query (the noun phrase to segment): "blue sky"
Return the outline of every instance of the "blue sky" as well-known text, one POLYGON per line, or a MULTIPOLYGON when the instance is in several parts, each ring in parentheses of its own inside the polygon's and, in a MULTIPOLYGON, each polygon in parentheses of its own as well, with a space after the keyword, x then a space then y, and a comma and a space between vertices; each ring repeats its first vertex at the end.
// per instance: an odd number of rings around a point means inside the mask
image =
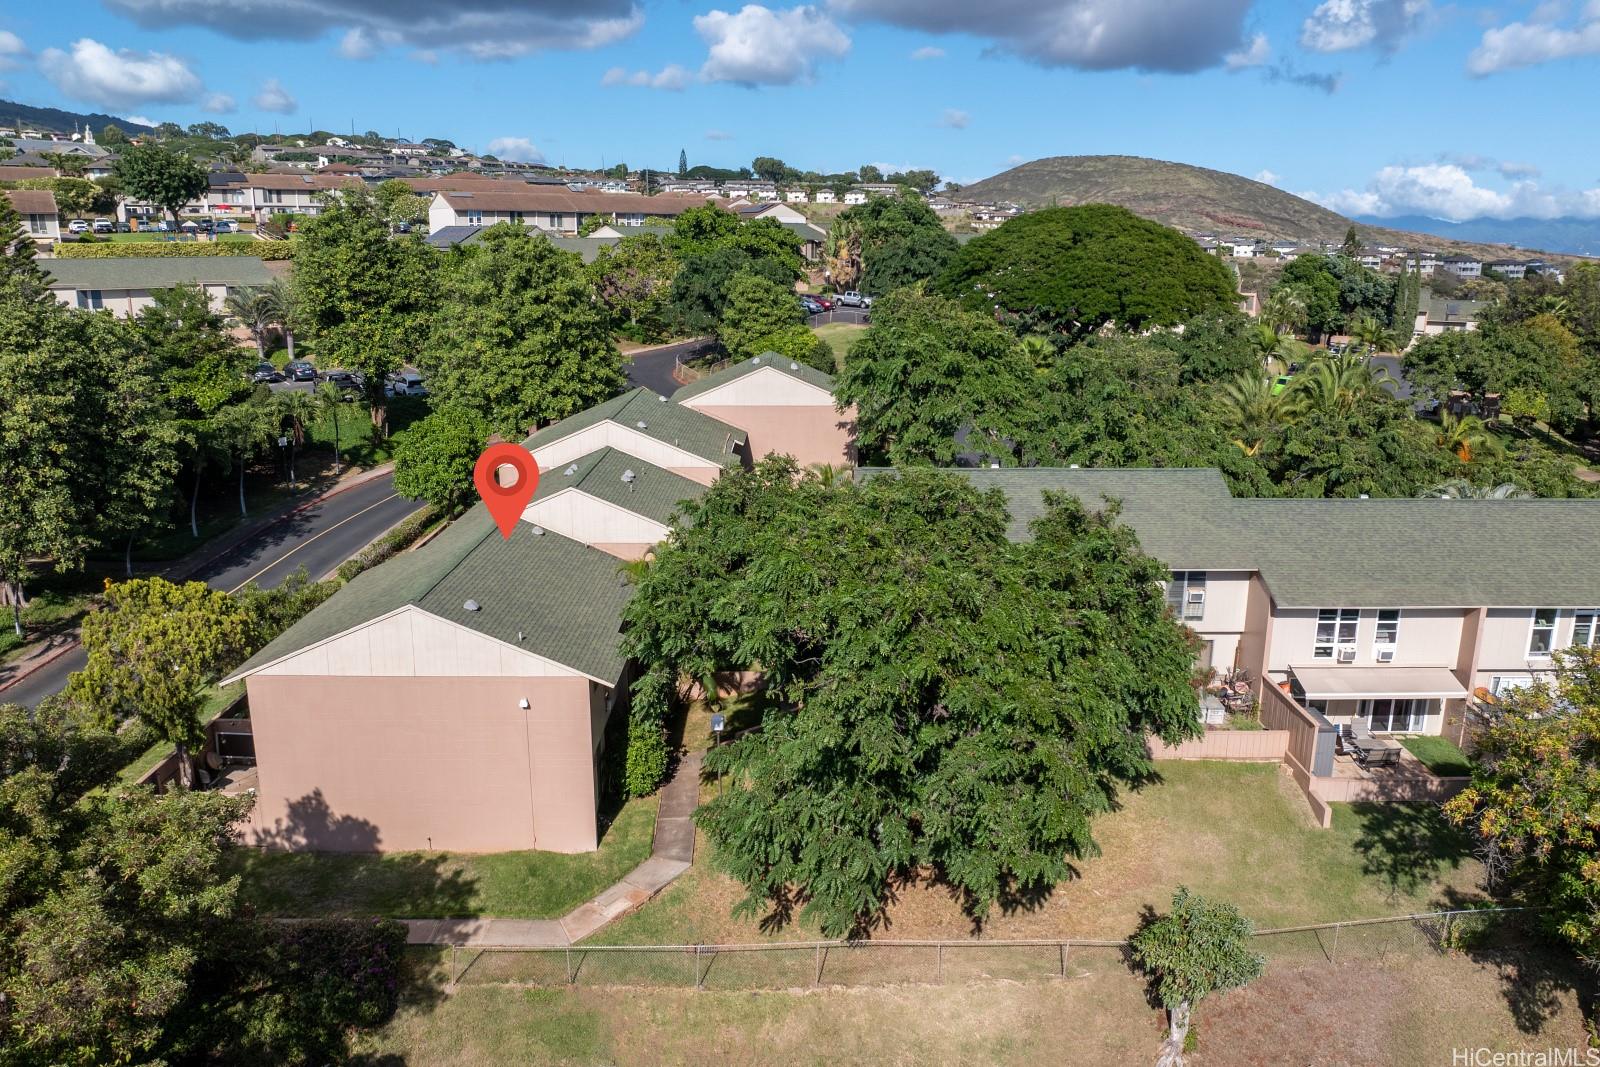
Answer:
POLYGON ((718 3, 711 0, 56 0, 0 7, 0 95, 32 103, 191 122, 212 117, 233 129, 367 129, 450 138, 470 148, 573 165, 674 165, 681 147, 694 163, 734 166, 771 154, 804 168, 931 167, 952 181, 974 181, 1023 160, 1054 154, 1127 153, 1183 161, 1257 177, 1353 214, 1600 216, 1600 154, 1591 119, 1600 93, 1600 0, 1489 3, 1404 0, 821 0, 808 6, 718 3))

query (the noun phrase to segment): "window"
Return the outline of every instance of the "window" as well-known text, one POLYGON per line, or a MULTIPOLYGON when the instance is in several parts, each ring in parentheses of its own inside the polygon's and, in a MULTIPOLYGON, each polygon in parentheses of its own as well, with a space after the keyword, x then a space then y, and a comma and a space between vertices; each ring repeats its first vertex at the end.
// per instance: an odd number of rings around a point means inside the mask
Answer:
POLYGON ((481 210, 470 210, 465 213, 465 217, 467 225, 481 226, 483 221, 483 215, 481 210))
POLYGON ((1313 659, 1333 659, 1337 645, 1355 645, 1359 612, 1355 609, 1321 609, 1318 614, 1313 652, 1313 659))
POLYGON ((103 309, 102 292, 98 290, 79 290, 78 295, 77 306, 82 309, 98 310, 103 309))
POLYGON ((1541 658, 1551 656, 1554 645, 1554 634, 1557 615, 1556 609, 1535 609, 1532 615, 1528 652, 1529 658, 1541 658))
POLYGON ((1174 572, 1172 580, 1167 583, 1165 591, 1166 603, 1176 617, 1191 621, 1203 619, 1204 614, 1206 591, 1206 571, 1174 572))
POLYGON ((41 214, 30 214, 28 217, 29 232, 36 235, 48 234, 49 216, 41 214))
POLYGON ((1572 645, 1583 647, 1595 647, 1600 644, 1600 608, 1576 612, 1572 645))
POLYGON ((1378 611, 1375 635, 1375 643, 1381 645, 1393 645, 1397 643, 1400 614, 1399 609, 1388 609, 1378 611))
POLYGON ((1528 675, 1494 675, 1491 680, 1490 691, 1493 696, 1499 697, 1513 690, 1529 687, 1532 683, 1532 677, 1528 675))

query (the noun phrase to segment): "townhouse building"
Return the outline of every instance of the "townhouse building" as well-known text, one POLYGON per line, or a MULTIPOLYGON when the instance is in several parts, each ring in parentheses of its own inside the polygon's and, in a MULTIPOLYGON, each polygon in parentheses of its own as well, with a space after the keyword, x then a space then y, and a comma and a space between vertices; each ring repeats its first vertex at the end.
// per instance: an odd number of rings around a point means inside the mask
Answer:
POLYGON ((253 256, 154 257, 130 256, 103 258, 51 258, 38 261, 47 276, 47 288, 60 304, 87 310, 107 310, 120 319, 134 316, 151 304, 157 291, 182 286, 199 285, 217 314, 225 314, 224 304, 229 294, 241 289, 267 286, 274 278, 273 270, 261 259, 253 256))
POLYGON ((595 214, 613 218, 616 226, 639 226, 652 219, 673 219, 690 208, 710 203, 706 197, 695 195, 612 193, 500 182, 481 182, 468 188, 444 189, 433 193, 428 210, 429 233, 433 233, 448 226, 487 226, 507 221, 558 233, 576 233, 584 220, 595 214))
POLYGON ((7 190, 5 194, 12 207, 19 215, 23 230, 34 243, 41 246, 47 246, 59 240, 61 235, 59 211, 53 193, 48 190, 31 190, 7 190))

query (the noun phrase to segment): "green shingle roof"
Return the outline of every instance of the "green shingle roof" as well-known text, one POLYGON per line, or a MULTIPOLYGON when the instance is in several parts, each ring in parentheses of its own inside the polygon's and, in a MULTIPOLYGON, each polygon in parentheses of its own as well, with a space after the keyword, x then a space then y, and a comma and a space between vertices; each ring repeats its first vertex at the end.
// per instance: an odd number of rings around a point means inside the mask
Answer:
POLYGON ((84 290, 157 289, 200 283, 234 286, 264 286, 272 281, 273 276, 260 258, 245 256, 141 257, 96 258, 56 258, 37 261, 52 277, 52 286, 84 290))
POLYGON ((536 535, 530 525, 521 523, 510 539, 503 539, 481 503, 416 552, 405 553, 359 576, 261 650, 234 673, 237 677, 408 605, 544 657, 598 679, 613 680, 621 675, 621 613, 633 589, 621 576, 617 558, 552 533, 536 535), (479 611, 465 610, 468 599, 477 602, 479 611))
MULTIPOLYGON (((1235 570, 1260 572, 1279 607, 1600 607, 1600 500, 1288 499, 1235 499, 1218 471, 1206 469, 1110 469, 955 469, 979 488, 998 488, 1005 494, 1011 515, 1008 536, 1017 541, 1028 537, 1028 524, 1043 511, 1045 491, 1069 492, 1091 508, 1110 498, 1122 500, 1122 519, 1135 530, 1145 551, 1174 570, 1235 570)), ((883 469, 862 469, 857 478, 879 476, 883 469)))
POLYGON ((611 421, 724 466, 739 463, 737 451, 748 440, 745 432, 701 413, 665 400, 651 390, 639 388, 543 428, 528 438, 524 444, 531 452, 601 422, 611 421))
POLYGON ((605 448, 564 466, 542 472, 534 500, 542 500, 569 489, 575 489, 665 525, 669 525, 680 501, 700 496, 707 490, 705 486, 611 448, 605 448), (634 477, 624 482, 623 475, 631 471, 634 477))
POLYGON ((771 368, 808 384, 832 393, 835 381, 831 375, 805 364, 769 352, 759 356, 743 360, 678 389, 671 398, 676 402, 699 395, 765 368, 771 368))

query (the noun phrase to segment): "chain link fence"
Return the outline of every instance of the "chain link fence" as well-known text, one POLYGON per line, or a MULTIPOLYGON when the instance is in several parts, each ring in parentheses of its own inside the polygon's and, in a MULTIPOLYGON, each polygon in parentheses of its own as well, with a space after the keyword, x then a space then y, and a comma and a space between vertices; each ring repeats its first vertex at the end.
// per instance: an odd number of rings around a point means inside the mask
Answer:
MULTIPOLYGON (((1129 972, 1129 948, 1126 940, 1061 939, 1057 940, 928 941, 890 940, 791 942, 720 945, 577 945, 567 948, 456 947, 449 954, 451 981, 455 984, 634 986, 742 990, 907 984, 958 984, 982 980, 1022 981, 1129 972)), ((1471 909, 1395 916, 1255 931, 1256 945, 1271 964, 1299 965, 1357 960, 1374 961, 1463 950, 1488 937, 1509 933, 1521 909, 1471 909)))

